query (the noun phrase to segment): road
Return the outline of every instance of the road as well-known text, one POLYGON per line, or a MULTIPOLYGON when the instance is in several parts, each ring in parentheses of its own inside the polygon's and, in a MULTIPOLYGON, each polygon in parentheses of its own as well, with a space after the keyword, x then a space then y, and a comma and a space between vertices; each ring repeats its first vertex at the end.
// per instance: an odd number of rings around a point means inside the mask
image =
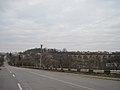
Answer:
POLYGON ((120 81, 104 80, 103 79, 89 78, 78 75, 68 73, 54 72, 47 71, 41 70, 30 69, 14 67, 7 65, 7 63, 5 63, 5 67, 2 67, 2 70, 0 70, 0 90, 120 90, 120 81))

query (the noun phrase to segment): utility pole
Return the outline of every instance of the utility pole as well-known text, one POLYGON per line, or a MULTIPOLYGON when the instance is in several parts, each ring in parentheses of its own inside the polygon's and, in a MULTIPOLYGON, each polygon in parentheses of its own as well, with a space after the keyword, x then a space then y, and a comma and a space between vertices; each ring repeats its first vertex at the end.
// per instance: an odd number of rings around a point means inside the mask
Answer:
POLYGON ((41 45, 40 51, 41 55, 40 53, 40 66, 39 64, 41 70, 41 66, 42 56, 42 49, 43 45, 41 43, 40 47, 41 45))

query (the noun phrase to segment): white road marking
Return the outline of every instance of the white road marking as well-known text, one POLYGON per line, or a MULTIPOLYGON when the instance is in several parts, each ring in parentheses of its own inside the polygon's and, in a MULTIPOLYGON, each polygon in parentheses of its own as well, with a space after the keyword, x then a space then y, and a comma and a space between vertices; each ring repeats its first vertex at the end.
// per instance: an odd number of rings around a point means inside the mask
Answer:
POLYGON ((66 81, 62 80, 52 77, 45 75, 40 74, 30 71, 29 72, 42 77, 52 79, 60 82, 74 86, 82 88, 89 90, 97 90, 95 89, 84 86, 76 84, 66 81))
POLYGON ((11 73, 12 73, 8 68, 6 69, 11 73))
POLYGON ((14 77, 15 77, 14 73, 13 76, 14 77))
POLYGON ((19 83, 17 84, 20 90, 23 90, 20 84, 19 83))

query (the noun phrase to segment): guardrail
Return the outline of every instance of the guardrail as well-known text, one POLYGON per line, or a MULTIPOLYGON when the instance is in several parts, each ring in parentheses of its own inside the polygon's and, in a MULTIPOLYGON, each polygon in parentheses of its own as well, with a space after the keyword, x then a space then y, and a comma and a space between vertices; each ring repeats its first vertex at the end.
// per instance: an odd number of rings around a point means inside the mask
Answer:
MULTIPOLYGON (((80 72, 92 72, 90 73, 94 72, 92 73, 97 73, 104 74, 102 73, 109 74, 120 74, 120 70, 94 70, 84 69, 80 69, 79 73, 80 72)), ((70 71, 77 72, 79 71, 76 69, 70 69, 70 71)), ((69 71, 68 68, 63 68, 64 71, 69 71)), ((57 68, 57 70, 61 70, 61 68, 57 68)))
MULTIPOLYGON (((78 72, 85 72, 89 73, 87 72, 92 73, 105 74, 103 73, 108 74, 120 74, 120 70, 97 70, 91 69, 93 70, 85 69, 79 69, 79 71, 76 69, 72 69, 64 68, 60 69, 62 68, 43 68, 46 70, 54 70, 61 71, 65 71, 78 72)), ((39 69, 39 67, 27 66, 21 66, 24 68, 28 68, 39 69)))

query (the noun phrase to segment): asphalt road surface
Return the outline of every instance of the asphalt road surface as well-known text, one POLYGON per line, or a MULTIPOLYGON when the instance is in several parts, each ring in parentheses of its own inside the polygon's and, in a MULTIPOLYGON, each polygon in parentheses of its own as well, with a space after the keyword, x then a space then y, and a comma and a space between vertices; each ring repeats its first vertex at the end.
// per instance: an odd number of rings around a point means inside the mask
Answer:
POLYGON ((5 63, 5 67, 2 67, 2 70, 0 70, 0 90, 120 90, 120 81, 105 80, 101 79, 92 78, 88 78, 81 76, 73 74, 57 72, 53 72, 41 70, 30 69, 14 67, 7 65, 7 63, 5 63))

